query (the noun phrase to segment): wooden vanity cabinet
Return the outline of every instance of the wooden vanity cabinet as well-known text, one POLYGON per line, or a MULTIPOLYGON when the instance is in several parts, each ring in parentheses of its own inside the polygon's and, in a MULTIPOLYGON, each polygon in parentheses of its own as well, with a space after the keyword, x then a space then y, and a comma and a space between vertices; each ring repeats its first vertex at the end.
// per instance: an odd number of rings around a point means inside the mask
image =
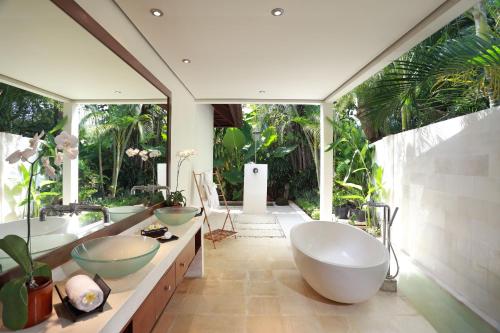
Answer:
POLYGON ((176 261, 176 285, 179 285, 182 281, 187 270, 193 259, 195 255, 195 238, 193 237, 187 245, 182 251, 178 257, 176 261))
POLYGON ((195 235, 177 257, 175 261, 158 282, 136 312, 127 326, 122 331, 122 333, 150 333, 163 312, 170 299, 174 293, 177 286, 182 282, 183 278, 195 256, 196 252, 196 243, 195 238, 200 235, 195 235))

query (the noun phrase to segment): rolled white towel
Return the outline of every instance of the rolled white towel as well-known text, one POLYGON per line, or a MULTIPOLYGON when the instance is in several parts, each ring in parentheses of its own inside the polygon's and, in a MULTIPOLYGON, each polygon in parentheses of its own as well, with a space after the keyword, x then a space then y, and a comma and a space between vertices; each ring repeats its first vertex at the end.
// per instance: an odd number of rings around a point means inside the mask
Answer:
POLYGON ((89 312, 93 310, 99 306, 103 301, 103 292, 99 286, 89 277, 86 275, 76 275, 68 280, 65 285, 65 290, 71 304, 76 308, 80 310, 85 312, 89 312))

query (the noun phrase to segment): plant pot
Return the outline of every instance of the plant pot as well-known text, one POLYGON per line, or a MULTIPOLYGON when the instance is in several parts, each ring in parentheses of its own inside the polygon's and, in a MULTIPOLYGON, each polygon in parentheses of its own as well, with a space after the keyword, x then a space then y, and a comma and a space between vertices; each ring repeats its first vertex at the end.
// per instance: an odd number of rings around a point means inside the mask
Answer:
POLYGON ((339 207, 335 207, 335 211, 334 212, 336 217, 340 219, 346 219, 348 218, 349 208, 348 206, 341 206, 339 207))
POLYGON ((53 281, 46 277, 33 277, 38 285, 38 287, 32 289, 28 287, 28 319, 26 324, 24 328, 27 328, 33 326, 46 320, 51 316, 52 312, 52 303, 53 281))
POLYGON ((355 208, 357 209, 350 209, 350 216, 353 216, 355 220, 356 221, 361 222, 365 222, 366 220, 366 215, 365 211, 355 208))

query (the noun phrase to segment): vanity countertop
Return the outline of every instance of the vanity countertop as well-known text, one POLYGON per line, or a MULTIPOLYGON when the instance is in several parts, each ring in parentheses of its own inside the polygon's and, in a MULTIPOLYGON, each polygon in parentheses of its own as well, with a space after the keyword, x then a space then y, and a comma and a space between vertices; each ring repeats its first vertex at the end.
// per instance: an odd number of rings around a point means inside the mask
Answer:
MULTIPOLYGON (((103 312, 90 315, 74 323, 70 319, 66 319, 64 313, 58 314, 63 311, 61 302, 55 290, 53 294, 53 312, 51 317, 46 321, 38 325, 16 332, 35 333, 95 333, 99 332, 116 333, 121 331, 166 271, 175 261, 181 251, 202 226, 203 219, 198 217, 180 226, 170 226, 169 230, 175 235, 180 236, 178 240, 161 244, 158 252, 149 264, 135 273, 119 279, 104 279, 112 290, 103 312)), ((59 286, 64 286, 64 281, 75 274, 86 274, 74 261, 71 260, 53 270, 53 279, 59 286)), ((140 230, 157 221, 156 217, 152 216, 122 233, 122 235, 140 235, 140 230)), ((0 332, 11 332, 4 328, 0 328, 0 332)))

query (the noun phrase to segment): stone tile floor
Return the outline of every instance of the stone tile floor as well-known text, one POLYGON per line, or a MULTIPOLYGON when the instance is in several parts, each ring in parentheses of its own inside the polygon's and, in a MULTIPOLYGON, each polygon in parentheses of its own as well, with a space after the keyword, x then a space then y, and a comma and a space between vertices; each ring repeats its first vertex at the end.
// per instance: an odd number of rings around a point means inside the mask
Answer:
MULTIPOLYGON (((384 333, 417 333, 436 332, 431 326, 406 300, 404 296, 394 293, 379 292, 376 296, 364 303, 352 305, 339 304, 326 299, 317 294, 302 278, 294 264, 288 238, 275 239, 269 238, 231 238, 217 244, 215 251, 209 242, 205 241, 205 276, 201 279, 187 279, 179 286, 155 328, 154 333, 189 333, 193 332, 208 333, 216 332, 231 333, 245 332, 250 333, 334 333, 338 332, 349 333, 379 332, 384 333)), ((303 221, 292 208, 279 208, 270 210, 278 215, 287 234, 292 224, 303 221)))

